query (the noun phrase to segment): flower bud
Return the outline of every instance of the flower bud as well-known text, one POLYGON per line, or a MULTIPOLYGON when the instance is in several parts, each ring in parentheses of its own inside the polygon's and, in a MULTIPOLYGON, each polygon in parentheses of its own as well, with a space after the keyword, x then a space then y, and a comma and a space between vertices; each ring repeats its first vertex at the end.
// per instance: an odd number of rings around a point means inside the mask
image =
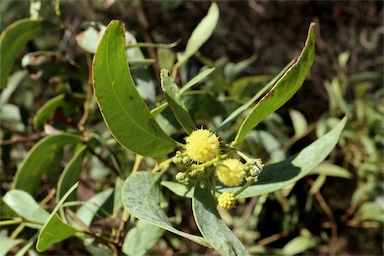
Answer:
POLYGON ((229 210, 235 207, 236 203, 236 200, 233 193, 229 192, 224 192, 223 195, 222 193, 218 199, 218 205, 222 208, 226 210, 229 210))

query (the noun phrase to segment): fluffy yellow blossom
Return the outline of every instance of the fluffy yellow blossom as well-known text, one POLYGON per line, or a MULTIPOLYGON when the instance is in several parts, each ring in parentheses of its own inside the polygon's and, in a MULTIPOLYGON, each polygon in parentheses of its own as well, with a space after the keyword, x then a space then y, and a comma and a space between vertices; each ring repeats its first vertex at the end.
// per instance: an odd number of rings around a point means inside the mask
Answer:
POLYGON ((186 154, 193 160, 197 162, 203 163, 211 160, 215 158, 218 153, 219 155, 219 147, 220 143, 218 138, 216 135, 205 129, 201 129, 192 132, 189 137, 186 138, 186 154))
POLYGON ((218 199, 218 205, 222 208, 226 210, 229 210, 235 207, 236 203, 236 200, 233 193, 229 192, 223 192, 218 199))
POLYGON ((218 166, 216 171, 217 173, 218 178, 224 185, 232 187, 232 186, 236 186, 242 183, 243 179, 243 165, 239 160, 235 159, 226 159, 218 166))

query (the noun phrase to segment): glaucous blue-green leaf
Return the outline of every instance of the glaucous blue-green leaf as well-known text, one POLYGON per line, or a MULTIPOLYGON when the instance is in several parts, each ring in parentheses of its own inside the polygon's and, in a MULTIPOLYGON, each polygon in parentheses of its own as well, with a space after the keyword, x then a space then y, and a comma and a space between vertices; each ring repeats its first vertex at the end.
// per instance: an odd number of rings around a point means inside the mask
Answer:
POLYGON ((198 183, 195 187, 193 201, 192 199, 193 207, 193 212, 196 223, 200 231, 205 238, 212 246, 212 247, 222 255, 230 256, 231 255, 249 255, 244 246, 240 241, 227 226, 220 216, 216 208, 216 204, 214 198, 212 197, 210 189, 207 187, 202 189, 198 183))
POLYGON ((181 97, 178 87, 175 83, 173 79, 169 77, 167 70, 163 69, 161 72, 161 87, 164 93, 165 93, 165 97, 177 120, 187 134, 190 134, 192 131, 197 129, 186 107, 184 102, 181 97))
POLYGON ((76 213, 77 218, 82 221, 82 223, 86 225, 86 226, 90 226, 92 222, 97 214, 98 213, 103 213, 104 215, 105 211, 104 206, 109 199, 112 199, 113 195, 113 190, 114 189, 110 188, 98 193, 83 203, 83 204, 78 210, 76 213))
POLYGON ((29 227, 36 228, 41 228, 49 217, 49 213, 43 209, 41 205, 37 203, 31 195, 24 191, 16 189, 12 189, 5 194, 3 198, 4 202, 16 213, 21 217, 27 221, 31 222, 31 225, 28 224, 29 227))
POLYGON ((289 112, 289 114, 291 118, 295 134, 296 137, 299 138, 304 135, 305 135, 306 132, 308 127, 308 124, 306 119, 302 113, 296 110, 292 109, 290 109, 289 112))
MULTIPOLYGON (((75 183, 79 181, 80 171, 81 173, 82 167, 83 159, 86 153, 87 147, 85 144, 78 149, 77 150, 75 154, 72 158, 66 165, 66 166, 59 179, 57 189, 56 196, 56 200, 59 201, 65 194, 75 183)), ((75 201, 77 198, 76 193, 72 193, 68 198, 69 201, 75 201)))
MULTIPOLYGON (((315 167, 321 163, 326 158, 336 145, 347 120, 345 116, 341 122, 332 130, 305 148, 298 154, 278 163, 267 165, 259 176, 259 180, 237 196, 239 198, 251 197, 268 193, 278 190, 300 179, 306 175, 315 167)), ((229 191, 235 193, 240 187, 233 187, 231 188, 226 188, 218 189, 219 192, 229 191)))
POLYGON ((329 163, 323 162, 325 163, 322 163, 317 166, 310 171, 309 175, 315 174, 343 178, 351 178, 352 176, 351 172, 337 165, 336 165, 329 163))
POLYGON ((153 174, 146 172, 137 172, 129 177, 125 182, 123 190, 123 202, 126 209, 134 216, 139 219, 147 221, 157 226, 184 237, 204 246, 211 247, 204 238, 183 232, 173 227, 164 211, 160 206, 160 193, 158 181, 162 174, 153 174))
POLYGON ((199 48, 203 45, 212 34, 215 28, 219 18, 219 11, 218 7, 216 3, 212 3, 209 9, 207 14, 200 22, 194 30, 191 35, 187 43, 185 51, 182 57, 183 62, 184 61, 197 52, 199 48))
POLYGON ((296 237, 287 243, 279 252, 280 255, 297 255, 306 251, 309 249, 314 247, 317 243, 317 239, 309 234, 310 235, 301 235, 296 237))
POLYGON ((165 231, 165 229, 161 228, 143 220, 138 220, 135 227, 131 228, 126 236, 122 247, 122 251, 127 255, 138 256, 144 255, 149 250, 156 244, 165 231))
POLYGON ((5 235, 1 234, 0 235, 0 245, 1 243, 0 252, 0 256, 12 255, 9 252, 11 249, 17 245, 22 243, 26 241, 23 239, 17 239, 11 238, 5 235))
POLYGON ((269 115, 277 110, 293 96, 302 85, 313 63, 315 50, 315 23, 311 23, 305 45, 298 59, 285 73, 276 83, 273 87, 256 105, 248 116, 243 122, 232 144, 236 144, 244 138, 246 134, 250 131, 269 115))
POLYGON ((128 149, 140 155, 157 157, 164 155, 172 151, 176 144, 160 127, 151 114, 148 108, 138 93, 132 78, 125 55, 125 25, 118 21, 112 21, 106 29, 98 47, 96 54, 93 61, 93 74, 94 88, 97 101, 104 120, 112 134, 119 143, 128 149))
MULTIPOLYGON (((290 184, 309 174, 311 170, 321 163, 329 154, 335 146, 345 125, 347 118, 345 117, 335 128, 305 148, 298 154, 278 163, 266 165, 259 177, 259 181, 248 188, 237 196, 237 198, 246 198, 269 193, 281 189, 290 184)), ((187 197, 191 197, 194 192, 194 188, 188 188, 184 185, 179 183, 168 181, 162 181, 162 185, 166 187, 179 196, 187 197)), ((233 187, 231 188, 219 186, 217 191, 221 193, 226 191, 235 193, 240 187, 233 187)))
POLYGON ((35 194, 40 186, 41 178, 42 174, 48 172, 56 172, 60 171, 58 170, 47 169, 51 165, 59 151, 66 145, 74 145, 82 141, 80 136, 67 133, 48 136, 42 139, 37 143, 33 147, 28 153, 23 160, 15 175, 14 181, 12 187, 14 189, 18 189, 23 190, 33 195, 35 194))
POLYGON ((0 38, 0 57, 0 87, 6 87, 7 85, 8 77, 17 56, 28 42, 41 32, 45 30, 50 29, 57 27, 57 25, 51 22, 46 20, 38 19, 33 20, 29 19, 22 19, 15 22, 10 25, 1 33, 0 38))
POLYGON ((78 182, 72 186, 60 200, 57 204, 54 209, 51 213, 48 219, 45 223, 38 237, 36 245, 36 249, 40 252, 47 250, 51 246, 56 243, 60 242, 70 237, 75 234, 78 230, 62 221, 57 214, 57 212, 62 206, 65 201, 70 195, 78 186, 78 182))

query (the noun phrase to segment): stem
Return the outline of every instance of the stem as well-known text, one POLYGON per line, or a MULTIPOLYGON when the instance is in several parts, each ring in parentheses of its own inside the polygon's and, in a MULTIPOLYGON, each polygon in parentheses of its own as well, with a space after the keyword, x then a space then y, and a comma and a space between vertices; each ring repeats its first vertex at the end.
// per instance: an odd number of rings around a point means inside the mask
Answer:
POLYGON ((234 194, 235 197, 238 195, 251 185, 254 181, 252 180, 250 181, 249 181, 241 188, 236 192, 234 194))

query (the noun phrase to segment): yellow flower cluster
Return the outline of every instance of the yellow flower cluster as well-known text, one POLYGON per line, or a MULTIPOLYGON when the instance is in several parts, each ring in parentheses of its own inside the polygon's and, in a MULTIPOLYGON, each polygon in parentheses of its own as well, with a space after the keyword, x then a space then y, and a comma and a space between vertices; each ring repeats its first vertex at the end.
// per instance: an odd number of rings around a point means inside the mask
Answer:
POLYGON ((219 155, 219 147, 220 143, 218 138, 216 135, 205 129, 201 129, 192 132, 189 137, 186 138, 186 153, 192 160, 200 163, 204 163, 211 160, 215 158, 218 153, 219 155))
POLYGON ((223 192, 218 199, 218 205, 222 208, 226 210, 229 210, 235 207, 236 203, 236 200, 233 193, 229 192, 223 192))
POLYGON ((217 167, 216 171, 218 178, 220 182, 227 186, 233 187, 241 184, 243 180, 243 165, 239 160, 235 159, 226 159, 217 167))

